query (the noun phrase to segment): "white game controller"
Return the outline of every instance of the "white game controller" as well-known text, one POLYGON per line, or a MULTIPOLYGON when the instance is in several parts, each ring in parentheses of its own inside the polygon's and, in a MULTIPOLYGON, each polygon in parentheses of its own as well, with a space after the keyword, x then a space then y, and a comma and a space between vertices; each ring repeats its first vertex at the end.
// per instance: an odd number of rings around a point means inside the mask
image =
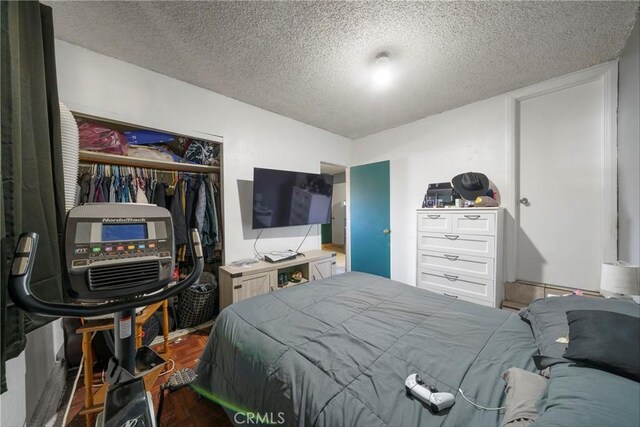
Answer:
POLYGON ((440 392, 433 386, 426 385, 422 379, 416 374, 410 374, 405 381, 405 389, 408 395, 412 395, 429 406, 434 413, 436 413, 452 406, 455 402, 454 396, 450 393, 444 392, 440 392))

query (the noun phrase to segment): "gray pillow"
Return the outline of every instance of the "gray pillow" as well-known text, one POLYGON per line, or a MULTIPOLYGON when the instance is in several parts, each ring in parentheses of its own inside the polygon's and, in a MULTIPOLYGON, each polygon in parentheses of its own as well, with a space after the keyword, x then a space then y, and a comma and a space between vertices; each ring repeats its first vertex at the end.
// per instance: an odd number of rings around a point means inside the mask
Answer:
POLYGON ((597 310, 618 313, 636 317, 640 317, 640 305, 634 303, 611 298, 611 299, 592 297, 577 296, 552 297, 540 299, 533 302, 519 313, 521 317, 530 323, 541 357, 542 363, 536 363, 541 370, 550 365, 554 358, 561 361, 566 349, 569 330, 566 312, 576 310, 597 310))
POLYGON ((506 394, 505 411, 502 423, 502 427, 525 427, 531 424, 538 416, 538 411, 536 407, 536 403, 545 390, 547 379, 541 375, 518 368, 510 368, 501 375, 506 384, 505 390, 506 394))
POLYGON ((637 427, 640 423, 640 383, 620 376, 596 369, 582 367, 572 364, 554 365, 551 370, 547 388, 536 405, 539 416, 532 426, 539 427, 578 427, 600 427, 605 426, 628 427, 637 427))

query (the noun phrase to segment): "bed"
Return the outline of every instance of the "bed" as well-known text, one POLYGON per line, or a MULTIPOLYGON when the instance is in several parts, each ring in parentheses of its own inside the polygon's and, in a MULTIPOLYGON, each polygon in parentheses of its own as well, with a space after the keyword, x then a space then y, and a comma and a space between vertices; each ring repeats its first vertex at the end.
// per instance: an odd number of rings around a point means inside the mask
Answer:
MULTIPOLYGON (((351 272, 305 285, 273 292, 234 304, 220 313, 198 365, 195 390, 222 404, 232 420, 239 424, 247 423, 246 418, 234 419, 234 415, 248 412, 262 416, 262 421, 285 425, 342 426, 500 426, 503 411, 478 410, 461 395, 483 407, 500 407, 505 401, 504 384, 500 374, 515 366, 532 372, 537 371, 532 358, 539 351, 531 327, 516 314, 489 308, 422 290, 408 285, 371 275, 351 272), (404 380, 412 373, 418 373, 427 383, 455 396, 455 405, 435 415, 419 402, 405 395, 404 380)), ((629 397, 635 399, 634 385, 629 385, 632 391, 629 397)))

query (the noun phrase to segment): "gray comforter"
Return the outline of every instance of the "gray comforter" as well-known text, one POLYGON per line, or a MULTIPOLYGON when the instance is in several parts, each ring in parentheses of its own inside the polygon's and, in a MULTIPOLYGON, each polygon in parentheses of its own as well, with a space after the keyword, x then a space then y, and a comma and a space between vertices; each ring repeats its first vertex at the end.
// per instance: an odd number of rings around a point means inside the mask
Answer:
POLYGON ((347 273, 327 279, 259 296, 230 306, 220 314, 198 365, 196 389, 225 406, 229 413, 247 411, 283 425, 358 426, 493 426, 501 424, 502 412, 479 410, 464 400, 458 389, 462 389, 466 397, 485 407, 496 407, 504 404, 504 384, 499 374, 514 366, 534 371, 532 356, 537 350, 529 325, 516 315, 439 295, 401 283, 362 273, 347 273), (418 401, 406 397, 404 387, 405 378, 412 373, 419 373, 426 382, 455 395, 456 402, 452 408, 434 415, 418 401))

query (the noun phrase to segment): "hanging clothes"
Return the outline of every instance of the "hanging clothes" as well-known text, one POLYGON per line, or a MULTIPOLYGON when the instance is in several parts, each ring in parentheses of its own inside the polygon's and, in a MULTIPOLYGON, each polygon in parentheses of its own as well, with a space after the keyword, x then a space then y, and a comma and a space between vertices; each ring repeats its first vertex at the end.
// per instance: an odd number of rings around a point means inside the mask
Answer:
POLYGON ((80 184, 77 184, 76 186, 76 190, 75 197, 74 206, 78 206, 80 205, 81 191, 82 190, 80 184))
POLYGON ((177 183, 169 210, 171 214, 173 223, 174 233, 174 242, 176 246, 187 244, 186 223, 182 201, 183 192, 180 183, 177 183))
POLYGON ((96 184, 99 178, 97 175, 92 177, 91 178, 89 186, 89 190, 88 201, 90 202, 94 202, 95 198, 95 192, 96 184))
MULTIPOLYGON (((182 180, 180 184, 182 191, 180 197, 180 201, 183 213, 187 214, 186 213, 186 193, 187 185, 186 181, 182 180)), ((187 243, 185 244, 178 248, 178 261, 183 261, 185 260, 187 243)), ((186 243, 188 242, 188 237, 189 229, 186 216, 185 214, 185 228, 184 232, 187 239, 186 243)), ((175 194, 174 197, 175 199, 175 194)))
POLYGON ((221 205, 219 184, 208 177, 196 174, 177 172, 160 172, 161 179, 171 178, 170 185, 159 180, 155 171, 124 166, 94 164, 89 172, 82 172, 78 180, 78 203, 89 203, 112 202, 153 204, 168 209, 172 217, 177 261, 185 261, 187 256, 190 256, 188 244, 189 230, 194 227, 200 232, 206 260, 218 260, 216 253, 222 248, 221 205))
POLYGON ((93 177, 88 173, 83 173, 80 178, 78 182, 80 189, 79 200, 79 204, 83 204, 89 202, 90 184, 93 177))
POLYGON ((95 190, 94 195, 93 202, 104 202, 105 200, 104 196, 103 195, 103 188, 102 184, 104 179, 103 177, 98 177, 95 184, 95 190))
POLYGON ((145 177, 145 196, 147 199, 149 203, 153 203, 153 186, 155 183, 155 181, 147 177, 146 179, 145 177))
POLYGON ((137 178, 136 183, 137 181, 138 188, 136 200, 136 203, 139 203, 148 204, 149 202, 146 196, 144 186, 145 184, 143 179, 141 178, 137 178))
POLYGON ((166 185, 160 182, 156 182, 153 191, 152 203, 153 203, 160 207, 167 208, 166 185))
POLYGON ((222 250, 223 235, 222 224, 223 224, 222 220, 221 197, 220 187, 218 182, 213 183, 214 195, 214 205, 216 217, 216 241, 215 250, 222 250))
POLYGON ((215 251, 219 236, 219 224, 217 212, 217 208, 215 198, 215 191, 211 180, 205 179, 204 184, 206 188, 206 200, 207 208, 205 214, 203 231, 202 232, 202 243, 206 261, 209 262, 215 261, 216 257, 215 251))
POLYGON ((196 202, 195 215, 196 222, 195 226, 198 230, 201 236, 203 231, 204 225, 204 221, 207 207, 206 186, 201 178, 198 184, 198 194, 196 202))
POLYGON ((196 227, 195 220, 195 213, 196 193, 194 188, 194 184, 193 180, 189 178, 185 180, 186 184, 186 188, 185 197, 186 201, 185 208, 185 214, 186 222, 188 229, 196 227))
POLYGON ((217 207, 218 205, 216 201, 216 191, 214 186, 212 182, 208 179, 207 181, 212 200, 212 208, 213 226, 214 244, 218 241, 219 235, 219 222, 218 211, 217 207))
POLYGON ((128 174, 126 182, 128 189, 128 197, 129 195, 128 203, 135 203, 136 201, 136 194, 137 184, 135 183, 135 179, 132 174, 128 174))
POLYGON ((109 176, 104 176, 102 182, 102 195, 103 193, 104 202, 109 202, 111 201, 110 196, 110 191, 111 177, 109 176))

